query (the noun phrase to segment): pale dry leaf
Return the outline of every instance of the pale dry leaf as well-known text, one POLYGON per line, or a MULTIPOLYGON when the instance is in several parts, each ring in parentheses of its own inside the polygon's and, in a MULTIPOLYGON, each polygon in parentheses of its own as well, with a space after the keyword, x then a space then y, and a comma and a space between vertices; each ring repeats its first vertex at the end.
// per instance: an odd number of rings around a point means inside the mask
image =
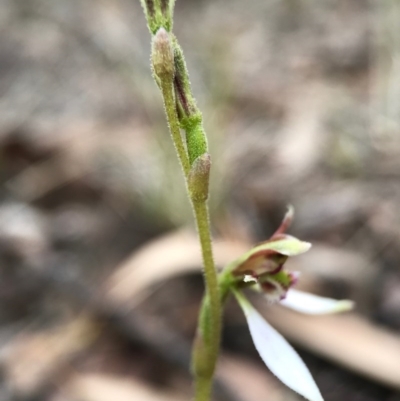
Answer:
POLYGON ((65 393, 72 399, 78 399, 81 401, 130 401, 134 400, 157 401, 189 401, 189 399, 170 391, 159 391, 136 379, 128 378, 130 379, 103 374, 86 373, 86 374, 75 375, 66 386, 65 393))
POLYGON ((313 83, 307 82, 305 86, 297 89, 292 95, 289 105, 289 116, 285 125, 279 136, 279 140, 276 153, 277 162, 283 169, 282 173, 286 173, 293 177, 299 178, 308 174, 315 166, 324 154, 324 149, 327 143, 327 136, 323 129, 323 122, 326 104, 331 90, 328 86, 320 82, 313 83))
MULTIPOLYGON (((147 244, 121 264, 108 281, 106 291, 110 300, 118 304, 134 304, 139 296, 152 285, 177 275, 199 271, 202 264, 200 249, 196 233, 189 230, 180 230, 168 234, 147 244)), ((215 241, 214 248, 215 261, 217 266, 223 266, 231 261, 249 249, 248 244, 229 241, 215 241)))
POLYGON ((18 394, 29 394, 33 393, 45 383, 54 376, 55 372, 66 363, 72 357, 92 343, 99 333, 99 328, 91 319, 81 316, 49 330, 35 333, 23 332, 10 343, 2 353, 1 364, 7 381, 18 394))

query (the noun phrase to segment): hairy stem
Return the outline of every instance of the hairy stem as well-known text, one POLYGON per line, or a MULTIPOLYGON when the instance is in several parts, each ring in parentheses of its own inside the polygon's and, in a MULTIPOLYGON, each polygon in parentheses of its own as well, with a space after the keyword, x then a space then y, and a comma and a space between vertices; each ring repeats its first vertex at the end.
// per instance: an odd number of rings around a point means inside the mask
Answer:
POLYGON ((161 89, 164 102, 165 110, 170 130, 174 145, 186 179, 190 170, 190 165, 186 149, 181 135, 180 130, 177 113, 176 111, 174 94, 173 83, 168 81, 161 81, 161 89))
POLYGON ((208 401, 211 399, 212 381, 213 380, 202 379, 200 378, 195 380, 195 396, 194 401, 208 401))
POLYGON ((207 333, 201 333, 198 329, 198 334, 205 336, 206 344, 202 352, 206 353, 205 364, 200 368, 207 373, 202 374, 194 369, 195 379, 195 401, 209 400, 212 384, 212 379, 219 350, 221 326, 221 304, 218 277, 213 257, 207 201, 204 201, 192 201, 200 241, 202 252, 206 290, 203 306, 204 308, 204 302, 208 302, 207 321, 203 328, 207 326, 207 333))
POLYGON ((220 299, 218 277, 215 266, 213 257, 211 236, 210 231, 208 207, 206 201, 202 202, 193 202, 194 212, 201 245, 204 268, 204 273, 206 285, 206 294, 209 298, 210 308, 211 313, 210 317, 212 325, 211 329, 213 346, 213 351, 217 352, 219 348, 219 341, 221 321, 221 304, 220 299))
MULTIPOLYGON (((196 200, 192 199, 194 214, 201 247, 203 261, 206 292, 205 296, 208 300, 209 304, 209 332, 207 338, 206 351, 209 356, 207 359, 207 371, 213 373, 219 349, 221 325, 221 307, 218 278, 214 262, 213 256, 207 200, 196 200)), ((165 81, 160 83, 168 122, 175 147, 186 178, 187 179, 190 169, 190 163, 188 157, 180 132, 178 120, 175 107, 175 102, 172 85, 165 81)), ((207 381, 206 377, 199 378, 195 371, 196 382, 200 383, 195 385, 196 390, 203 387, 207 381)), ((210 373, 207 386, 211 389, 212 374, 210 373)), ((205 391, 201 390, 202 394, 205 391)))
POLYGON ((207 147, 207 140, 202 125, 201 111, 194 107, 186 109, 188 115, 182 116, 177 114, 181 108, 178 101, 192 99, 192 107, 195 103, 190 91, 190 86, 182 51, 176 41, 172 43, 170 30, 172 25, 172 20, 167 11, 172 9, 173 4, 166 0, 162 2, 150 0, 142 0, 142 4, 145 10, 150 30, 153 35, 152 42, 152 53, 151 57, 154 77, 161 91, 170 132, 185 178, 188 196, 192 204, 203 257, 205 284, 206 291, 203 301, 193 353, 193 371, 195 379, 195 398, 199 401, 208 401, 211 395, 212 381, 219 349, 221 325, 221 303, 218 278, 213 259, 208 207, 207 202, 211 162, 207 147), (175 99, 177 76, 185 85, 179 86, 178 95, 175 99), (180 127, 186 131, 186 147, 181 135, 180 127))

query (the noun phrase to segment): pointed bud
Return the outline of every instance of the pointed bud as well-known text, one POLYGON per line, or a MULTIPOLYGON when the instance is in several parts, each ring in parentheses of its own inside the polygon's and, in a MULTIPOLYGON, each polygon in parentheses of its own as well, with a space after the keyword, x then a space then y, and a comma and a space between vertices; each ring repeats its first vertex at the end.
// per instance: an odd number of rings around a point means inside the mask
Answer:
POLYGON ((176 39, 173 41, 174 57, 175 69, 176 73, 175 75, 174 84, 178 108, 178 114, 182 120, 201 114, 197 106, 194 98, 192 94, 188 71, 187 69, 182 50, 176 39))
POLYGON ((209 153, 205 153, 197 158, 194 162, 189 173, 188 180, 188 187, 190 196, 193 201, 204 201, 208 198, 209 186, 209 179, 211 164, 211 159, 209 153))
POLYGON ((157 32, 153 38, 152 43, 152 62, 153 70, 156 76, 162 80, 168 80, 172 81, 174 76, 174 58, 169 35, 164 28, 160 28, 157 32))
POLYGON ((191 166, 196 159, 208 151, 207 139, 204 130, 202 120, 202 115, 196 104, 195 100, 192 94, 188 73, 182 50, 175 37, 173 39, 172 44, 174 51, 174 60, 175 68, 174 85, 177 113, 181 128, 185 130, 186 134, 186 142, 191 166))

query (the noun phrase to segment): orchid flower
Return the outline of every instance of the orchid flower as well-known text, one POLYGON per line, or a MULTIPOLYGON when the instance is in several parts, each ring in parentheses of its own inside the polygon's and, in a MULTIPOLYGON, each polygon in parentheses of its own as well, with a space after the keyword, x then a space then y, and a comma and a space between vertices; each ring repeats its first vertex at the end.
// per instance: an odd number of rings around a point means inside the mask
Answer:
POLYGON ((309 314, 325 314, 350 310, 353 306, 353 302, 346 300, 336 300, 317 296, 293 289, 298 279, 299 273, 284 271, 284 264, 288 258, 308 251, 312 245, 284 233, 293 219, 293 208, 290 207, 281 225, 271 238, 252 249, 230 264, 222 274, 221 278, 230 282, 229 287, 238 301, 245 315, 254 344, 263 361, 273 374, 288 387, 310 401, 323 401, 322 396, 310 372, 300 357, 292 347, 256 310, 245 297, 242 292, 243 288, 250 287, 262 293, 269 303, 278 303, 299 312, 309 314))

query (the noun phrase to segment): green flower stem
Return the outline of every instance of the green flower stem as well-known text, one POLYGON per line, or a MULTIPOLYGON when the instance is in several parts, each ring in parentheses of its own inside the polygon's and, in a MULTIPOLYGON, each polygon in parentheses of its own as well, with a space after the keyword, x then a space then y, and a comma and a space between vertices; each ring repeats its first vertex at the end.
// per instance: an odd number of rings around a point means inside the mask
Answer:
MULTIPOLYGON (((206 292, 205 297, 209 306, 209 317, 207 339, 202 352, 207 353, 205 365, 202 370, 206 370, 208 374, 202 375, 194 369, 195 381, 195 401, 209 401, 212 385, 212 378, 219 350, 221 326, 221 306, 219 288, 218 277, 214 262, 212 248, 207 200, 199 200, 191 199, 193 207, 203 258, 206 292)), ((190 170, 190 164, 182 138, 180 134, 178 119, 176 112, 172 85, 168 82, 162 81, 160 85, 164 102, 167 118, 174 144, 186 178, 187 180, 190 170)))
POLYGON ((214 263, 207 202, 211 162, 207 147, 207 140, 203 129, 201 113, 197 108, 190 90, 190 84, 182 52, 177 42, 171 43, 171 33, 172 19, 171 14, 173 6, 173 0, 156 1, 152 0, 142 0, 142 4, 145 11, 152 37, 152 53, 151 58, 154 77, 162 93, 165 110, 170 131, 185 178, 188 196, 192 204, 202 252, 206 290, 201 309, 198 328, 193 349, 193 357, 192 364, 195 381, 195 401, 208 401, 211 395, 212 381, 219 350, 221 326, 221 303, 218 276, 214 263), (181 134, 181 127, 186 133, 186 147, 181 134), (178 110, 186 113, 178 116, 178 110))
POLYGON ((175 104, 174 90, 172 81, 166 80, 162 80, 160 83, 164 104, 171 135, 173 140, 174 145, 186 179, 190 170, 190 165, 189 160, 181 134, 175 104))
POLYGON ((211 351, 215 356, 215 361, 218 353, 220 340, 221 320, 221 304, 219 288, 218 277, 213 258, 211 235, 210 233, 209 216, 207 202, 203 201, 195 202, 194 200, 193 205, 201 246, 204 268, 204 273, 206 285, 206 297, 208 297, 210 310, 210 342, 209 346, 211 351))
POLYGON ((207 201, 192 201, 202 250, 206 291, 202 304, 196 336, 193 347, 192 366, 195 383, 195 401, 206 401, 210 400, 214 372, 219 351, 221 327, 221 304, 218 277, 214 263, 212 249, 207 201))
POLYGON ((213 381, 208 379, 202 378, 197 378, 195 382, 195 397, 194 401, 209 401, 211 398, 212 382, 213 381))

